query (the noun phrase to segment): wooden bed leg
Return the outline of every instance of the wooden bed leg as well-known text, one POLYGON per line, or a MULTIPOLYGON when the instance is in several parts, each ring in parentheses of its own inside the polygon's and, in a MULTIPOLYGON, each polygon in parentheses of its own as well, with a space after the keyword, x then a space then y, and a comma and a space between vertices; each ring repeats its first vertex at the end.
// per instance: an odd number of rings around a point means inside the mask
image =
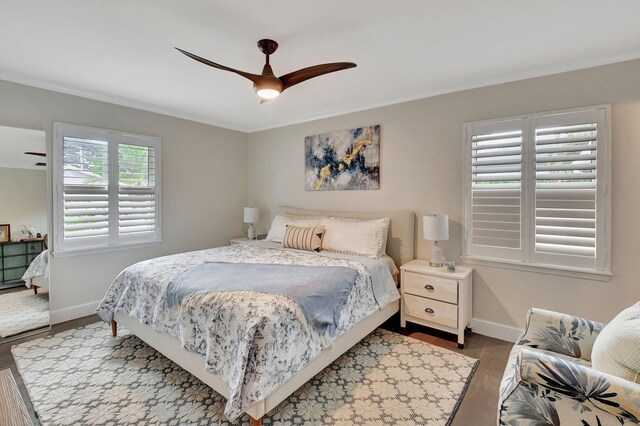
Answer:
POLYGON ((34 285, 32 285, 32 286, 34 293, 34 294, 38 294, 37 291, 37 289, 38 287, 34 285))
POLYGON ((251 422, 252 426, 262 426, 262 418, 256 420, 256 419, 251 418, 251 422))
POLYGON ((112 333, 113 337, 117 337, 117 322, 114 320, 112 320, 111 323, 112 333))

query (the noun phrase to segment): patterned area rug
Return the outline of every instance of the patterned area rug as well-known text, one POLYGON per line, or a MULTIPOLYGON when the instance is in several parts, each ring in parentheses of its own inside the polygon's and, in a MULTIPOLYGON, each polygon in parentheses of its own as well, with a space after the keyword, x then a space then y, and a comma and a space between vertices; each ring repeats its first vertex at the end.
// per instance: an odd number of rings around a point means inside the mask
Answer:
MULTIPOLYGON (((123 424, 197 425, 250 424, 248 415, 231 424, 223 415, 224 398, 137 338, 124 332, 117 338, 111 338, 109 326, 102 322, 13 346, 12 352, 37 414, 43 425, 119 425, 123 424)), ((390 425, 444 425, 450 422, 478 364, 477 360, 404 336, 378 329, 297 391, 264 418, 264 425, 355 425, 370 424, 390 425)))
POLYGON ((32 289, 22 291, 9 293, 0 295, 0 337, 7 337, 27 331, 44 327, 49 325, 49 294, 43 291, 35 295, 32 289))

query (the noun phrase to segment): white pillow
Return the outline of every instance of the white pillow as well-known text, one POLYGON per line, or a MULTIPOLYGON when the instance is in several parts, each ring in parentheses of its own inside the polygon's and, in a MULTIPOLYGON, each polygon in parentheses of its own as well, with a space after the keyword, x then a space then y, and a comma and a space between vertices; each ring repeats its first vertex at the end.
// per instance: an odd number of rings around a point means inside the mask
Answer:
POLYGON ((275 216, 272 222, 271 227, 266 238, 267 241, 282 243, 285 235, 287 225, 290 225, 300 227, 315 227, 319 221, 319 217, 309 217, 284 214, 280 214, 275 216))
POLYGON ((610 323, 604 327, 597 337, 594 343, 591 358, 593 368, 602 372, 623 378, 633 382, 640 383, 640 302, 620 312, 610 323))
POLYGON ((320 219, 318 225, 324 225, 326 230, 322 246, 323 250, 340 252, 365 256, 373 258, 377 258, 386 254, 386 245, 390 219, 388 218, 365 220, 350 218, 329 217, 320 219))

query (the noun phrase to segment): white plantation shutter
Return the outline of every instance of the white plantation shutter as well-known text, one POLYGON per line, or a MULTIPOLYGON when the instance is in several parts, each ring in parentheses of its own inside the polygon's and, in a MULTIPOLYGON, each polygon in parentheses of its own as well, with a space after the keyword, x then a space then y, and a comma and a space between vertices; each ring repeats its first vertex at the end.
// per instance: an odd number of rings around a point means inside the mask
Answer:
POLYGON ((466 151, 465 174, 465 255, 479 258, 521 262, 536 265, 560 266, 609 273, 607 254, 610 249, 610 197, 607 184, 610 179, 609 130, 609 106, 603 106, 485 122, 465 124, 466 151))
POLYGON ((536 117, 534 126, 535 132, 535 160, 536 164, 535 197, 535 249, 534 262, 565 265, 599 270, 602 266, 597 264, 598 228, 604 228, 603 216, 598 207, 598 186, 599 142, 604 129, 605 114, 604 110, 576 112, 536 117))
POLYGON ((475 254, 481 256, 498 257, 517 260, 522 258, 521 217, 522 145, 523 135, 521 119, 500 122, 486 123, 471 126, 466 130, 471 148, 470 216, 471 223, 470 234, 470 243, 475 254))
POLYGON ((54 148, 54 177, 56 184, 54 202, 55 246, 54 253, 77 249, 97 248, 155 241, 160 239, 159 139, 146 136, 128 134, 55 122, 56 144, 54 148))
POLYGON ((109 177, 108 144, 105 140, 64 137, 63 142, 63 237, 67 246, 91 244, 91 245, 104 244, 108 242, 109 226, 108 183, 109 177))
POLYGON ((144 234, 155 234, 157 227, 157 216, 158 212, 156 176, 156 156, 154 147, 128 144, 118 144, 119 183, 118 188, 118 231, 121 236, 133 236, 138 237, 144 234))

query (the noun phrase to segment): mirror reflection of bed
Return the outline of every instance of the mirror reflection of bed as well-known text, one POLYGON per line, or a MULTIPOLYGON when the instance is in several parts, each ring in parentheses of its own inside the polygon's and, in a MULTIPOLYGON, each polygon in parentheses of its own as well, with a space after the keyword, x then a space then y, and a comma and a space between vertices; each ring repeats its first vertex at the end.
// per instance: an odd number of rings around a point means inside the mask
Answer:
POLYGON ((40 131, 0 126, 0 343, 44 331, 49 330, 49 298, 47 216, 46 137, 44 132, 40 131))

